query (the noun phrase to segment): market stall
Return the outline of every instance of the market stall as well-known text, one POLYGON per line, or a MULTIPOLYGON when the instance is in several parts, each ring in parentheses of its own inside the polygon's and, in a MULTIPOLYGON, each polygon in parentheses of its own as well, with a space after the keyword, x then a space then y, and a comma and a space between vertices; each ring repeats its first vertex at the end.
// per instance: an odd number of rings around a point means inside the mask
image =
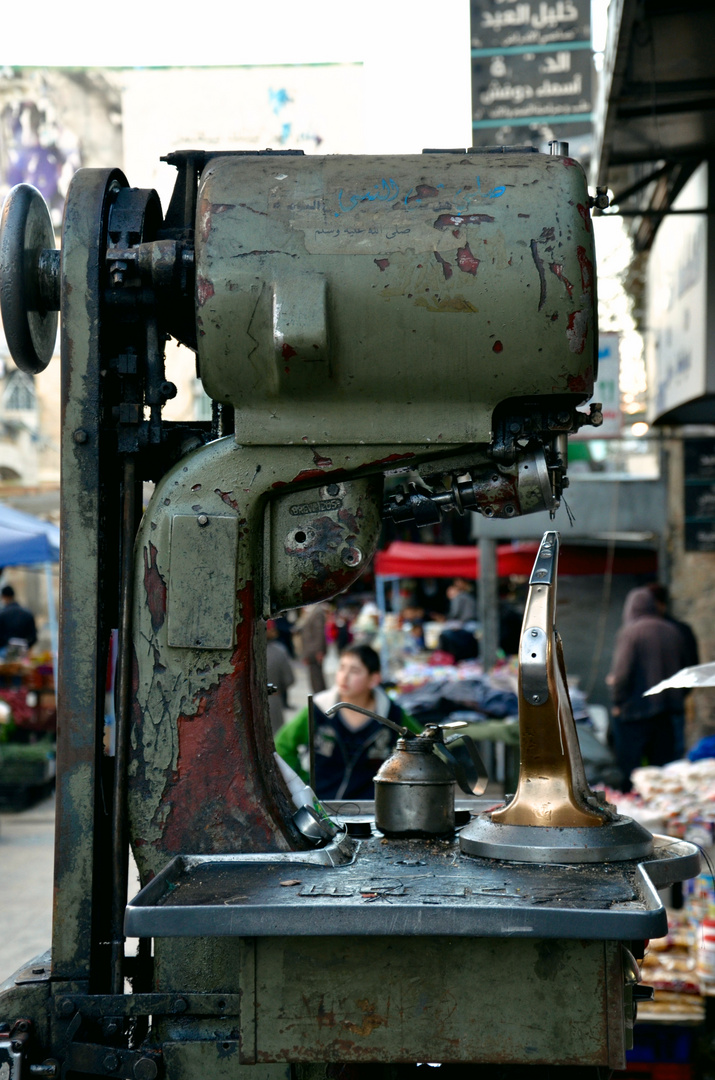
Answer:
POLYGON ((54 778, 54 737, 56 726, 56 707, 54 674, 57 652, 57 623, 51 565, 59 560, 59 529, 54 525, 0 503, 0 566, 44 566, 51 647, 50 655, 9 648, 0 659, 0 800, 20 806, 34 794, 44 791, 54 778))

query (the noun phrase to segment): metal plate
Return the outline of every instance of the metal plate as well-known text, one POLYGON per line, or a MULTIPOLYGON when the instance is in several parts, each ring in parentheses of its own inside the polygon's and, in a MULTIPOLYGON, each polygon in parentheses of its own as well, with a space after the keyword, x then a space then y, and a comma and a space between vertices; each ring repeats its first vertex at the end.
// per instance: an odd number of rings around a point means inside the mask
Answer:
POLYGON ((236 567, 238 532, 238 521, 236 517, 216 515, 174 515, 171 525, 171 557, 168 592, 168 646, 198 649, 230 649, 235 642, 234 611, 236 588, 236 567))
POLYGON ((320 852, 254 856, 178 856, 128 905, 124 929, 129 936, 142 936, 413 935, 510 936, 623 940, 661 936, 667 929, 665 910, 654 887, 698 873, 698 853, 693 845, 663 837, 656 838, 654 855, 646 867, 636 861, 579 866, 520 864, 470 857, 459 852, 458 841, 384 840, 377 836, 360 844, 354 861, 342 867, 319 866, 320 852))

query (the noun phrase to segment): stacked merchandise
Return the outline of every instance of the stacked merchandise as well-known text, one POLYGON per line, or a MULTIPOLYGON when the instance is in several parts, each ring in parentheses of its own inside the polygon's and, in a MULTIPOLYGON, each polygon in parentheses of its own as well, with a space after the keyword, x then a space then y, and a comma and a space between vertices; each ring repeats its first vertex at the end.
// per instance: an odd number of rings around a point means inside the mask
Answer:
POLYGON ((636 818, 653 831, 687 840, 698 845, 703 853, 703 874, 683 884, 683 908, 669 912, 669 932, 667 936, 651 943, 642 967, 643 982, 656 988, 656 1001, 639 1006, 639 1018, 646 1020, 675 1023, 696 1023, 702 1020, 704 1012, 703 997, 715 995, 715 890, 711 871, 714 846, 715 812, 715 758, 705 758, 694 762, 677 761, 663 767, 645 767, 635 770, 632 775, 633 792, 626 796, 612 791, 608 793, 609 800, 617 803, 620 812, 636 818))

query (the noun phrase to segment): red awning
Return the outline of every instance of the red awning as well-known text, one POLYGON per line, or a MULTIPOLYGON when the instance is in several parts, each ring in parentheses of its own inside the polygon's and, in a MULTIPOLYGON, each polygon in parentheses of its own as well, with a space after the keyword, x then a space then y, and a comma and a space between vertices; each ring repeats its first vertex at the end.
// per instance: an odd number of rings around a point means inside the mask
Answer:
MULTIPOLYGON (((461 577, 469 579, 479 578, 479 546, 445 546, 395 541, 385 550, 377 553, 374 560, 374 573, 380 576, 417 577, 461 577)), ((562 545, 559 560, 559 573, 563 575, 603 574, 607 570, 608 550, 601 546, 562 545)), ((497 572, 499 577, 514 575, 529 576, 540 544, 533 542, 497 545, 497 572)), ((619 574, 657 574, 657 556, 654 551, 641 549, 616 549, 613 559, 612 572, 619 574)))

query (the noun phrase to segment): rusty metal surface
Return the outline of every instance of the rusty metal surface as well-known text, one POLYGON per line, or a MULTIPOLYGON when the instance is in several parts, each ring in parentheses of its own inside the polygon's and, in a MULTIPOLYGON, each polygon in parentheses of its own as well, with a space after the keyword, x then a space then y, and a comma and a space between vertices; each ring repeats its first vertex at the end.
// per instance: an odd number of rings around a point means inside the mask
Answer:
POLYGON ((683 879, 697 869, 697 849, 692 845, 662 837, 656 838, 653 856, 614 863, 542 865, 472 857, 460 851, 459 840, 384 840, 378 835, 360 843, 358 853, 350 864, 332 866, 319 862, 321 851, 247 855, 183 856, 172 861, 128 906, 125 925, 128 935, 163 937, 181 936, 302 935, 428 935, 445 932, 462 937, 548 937, 626 940, 661 936, 667 928, 666 912, 654 885, 683 879))
MULTIPOLYGON (((276 611, 311 603, 342 592, 366 566, 377 545, 381 530, 382 476, 346 482, 329 483, 309 492, 295 492, 273 499, 270 508, 271 559, 270 564, 270 608, 276 611)), ((314 453, 324 469, 331 464, 329 458, 314 453)))
POLYGON ((417 1061, 616 1066, 625 1056, 619 1049, 617 1006, 609 994, 623 995, 618 943, 573 941, 454 940, 444 936, 420 940, 343 938, 290 938, 256 939, 255 1017, 242 1014, 241 1026, 255 1022, 256 1062, 404 1062, 417 1061))
POLYGON ((135 856, 144 882, 161 870, 170 857, 188 851, 203 853, 272 851, 305 846, 291 819, 293 811, 272 759, 273 745, 268 716, 264 654, 257 619, 275 609, 272 554, 281 543, 283 563, 295 559, 295 567, 276 574, 282 603, 303 604, 316 588, 324 598, 355 579, 363 562, 348 567, 341 556, 358 539, 366 547, 377 542, 376 510, 368 511, 366 497, 375 481, 358 484, 355 504, 339 495, 342 505, 326 511, 319 493, 335 484, 339 491, 350 492, 350 478, 363 473, 381 475, 386 466, 429 456, 430 447, 404 446, 396 462, 381 446, 326 448, 319 456, 311 446, 263 447, 258 457, 227 437, 193 452, 168 472, 154 492, 137 539, 133 622, 135 666, 129 806, 135 856), (169 644, 166 614, 171 559, 172 522, 177 515, 196 518, 233 515, 237 523, 236 592, 234 599, 235 647, 222 649, 176 648, 169 644), (299 526, 307 531, 332 513, 341 537, 333 549, 341 569, 319 552, 308 560, 314 573, 309 575, 300 545, 287 551, 284 524, 289 517, 293 536, 299 526), (271 499, 279 499, 275 544, 265 535, 272 527, 271 499), (364 539, 360 515, 366 526, 364 539))
POLYGON ((489 443, 494 408, 506 399, 558 395, 575 403, 591 395, 598 357, 593 237, 585 175, 574 159, 533 154, 428 154, 399 157, 362 156, 272 158, 258 155, 212 158, 203 173, 199 193, 196 246, 198 347, 201 377, 209 395, 240 409, 242 442, 381 443, 489 443))
POLYGON ((100 808, 99 766, 104 720, 104 666, 103 635, 108 631, 103 597, 109 584, 104 578, 103 485, 108 479, 100 457, 101 359, 100 282, 107 210, 113 187, 127 186, 123 175, 115 170, 82 170, 74 176, 68 196, 64 224, 62 256, 62 445, 60 605, 58 703, 56 867, 52 955, 54 977, 75 980, 88 979, 100 908, 96 905, 98 826, 100 808))

